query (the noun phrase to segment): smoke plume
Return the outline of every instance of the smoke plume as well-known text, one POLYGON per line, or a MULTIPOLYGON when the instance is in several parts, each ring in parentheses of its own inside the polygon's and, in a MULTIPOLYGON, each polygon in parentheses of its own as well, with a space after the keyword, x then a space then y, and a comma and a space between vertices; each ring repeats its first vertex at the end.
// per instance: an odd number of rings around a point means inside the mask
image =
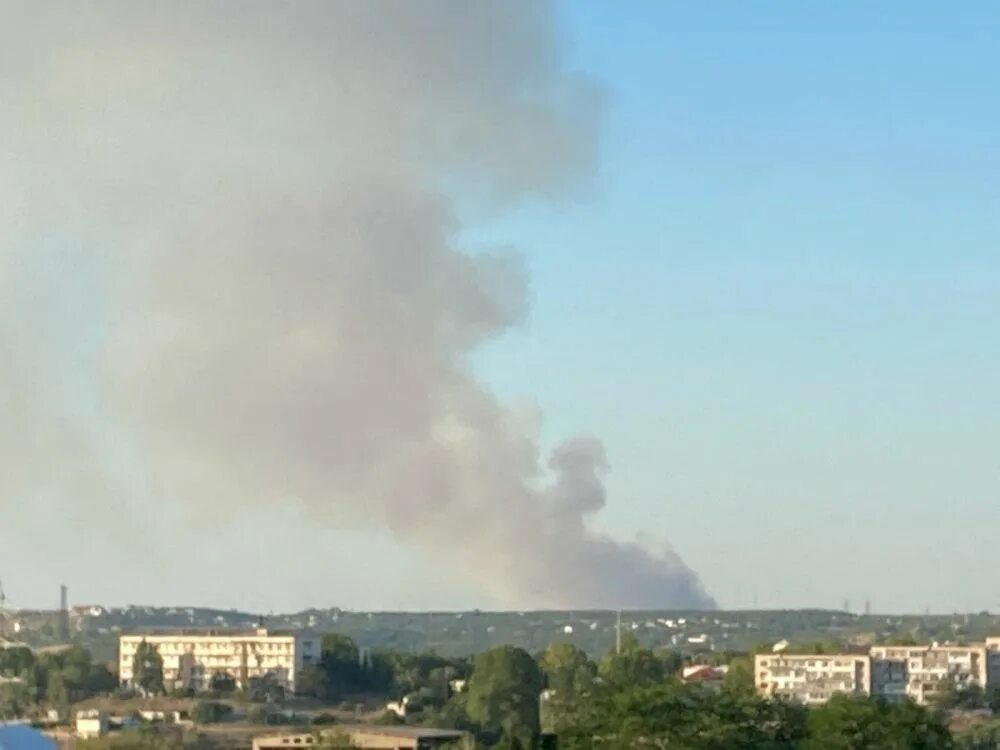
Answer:
POLYGON ((142 492, 159 502, 221 519, 275 504, 298 503, 315 522, 333 527, 388 527, 401 542, 432 552, 445 544, 483 588, 518 606, 713 606, 694 575, 674 553, 614 540, 593 530, 589 521, 605 505, 603 445, 594 438, 575 438, 559 446, 545 464, 533 430, 477 380, 466 362, 469 352, 523 318, 527 278, 517 254, 503 248, 471 252, 457 240, 469 217, 507 210, 526 200, 558 199, 592 175, 602 106, 600 89, 562 66, 551 4, 535 1, 151 3, 153 2, 7 3, 0 31, 0 290, 5 323, 0 327, 1 497, 21 503, 57 483, 75 503, 99 509, 112 495, 142 492))

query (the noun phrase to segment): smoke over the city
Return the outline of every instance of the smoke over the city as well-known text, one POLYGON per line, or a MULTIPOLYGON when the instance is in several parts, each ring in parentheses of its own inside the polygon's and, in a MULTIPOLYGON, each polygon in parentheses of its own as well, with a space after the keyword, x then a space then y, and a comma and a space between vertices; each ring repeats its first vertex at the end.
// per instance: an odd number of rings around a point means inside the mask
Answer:
POLYGON ((458 241, 465 217, 510 209, 525 200, 558 199, 593 172, 603 97, 593 83, 565 71, 548 2, 425 2, 8 3, 0 34, 0 407, 1 495, 7 504, 36 502, 52 488, 95 511, 143 492, 154 501, 222 519, 276 504, 297 503, 317 525, 388 528, 402 542, 430 553, 446 542, 465 570, 500 600, 519 606, 712 606, 696 577, 672 551, 616 541, 591 529, 591 517, 605 505, 603 446, 593 437, 572 438, 544 458, 531 422, 506 407, 470 372, 469 352, 523 318, 527 277, 516 253, 502 247, 471 252, 458 241))

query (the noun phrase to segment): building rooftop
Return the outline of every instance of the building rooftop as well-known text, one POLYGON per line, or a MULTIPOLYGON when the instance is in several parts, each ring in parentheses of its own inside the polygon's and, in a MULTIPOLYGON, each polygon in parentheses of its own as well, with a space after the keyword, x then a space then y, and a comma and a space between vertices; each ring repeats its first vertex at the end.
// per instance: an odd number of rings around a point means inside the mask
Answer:
MULTIPOLYGON (((343 724, 323 730, 322 734, 328 736, 343 734, 366 734, 399 739, 420 740, 425 739, 429 740, 436 739, 452 740, 464 738, 469 733, 459 730, 409 726, 343 724)), ((254 738, 259 742, 273 744, 283 741, 287 744, 291 738, 304 736, 302 732, 288 732, 269 735, 261 735, 254 738)), ((312 740, 313 734, 307 735, 312 740)))
POLYGON ((121 638, 129 638, 155 636, 172 637, 285 637, 305 634, 309 632, 305 630, 256 628, 214 628, 157 627, 153 628, 137 628, 127 633, 122 633, 121 638))
POLYGON ((334 731, 342 730, 342 731, 412 739, 453 738, 460 738, 466 735, 465 731, 458 730, 422 727, 405 726, 355 725, 340 725, 334 731))

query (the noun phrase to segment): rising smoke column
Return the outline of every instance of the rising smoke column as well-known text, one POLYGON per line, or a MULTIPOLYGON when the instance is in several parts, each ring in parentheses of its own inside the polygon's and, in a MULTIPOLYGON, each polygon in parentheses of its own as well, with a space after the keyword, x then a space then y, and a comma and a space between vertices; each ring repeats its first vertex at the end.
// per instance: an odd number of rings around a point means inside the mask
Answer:
MULTIPOLYGON (((220 515, 292 501, 323 525, 387 527, 404 543, 432 550, 459 545, 465 566, 484 587, 511 604, 547 606, 713 606, 694 575, 673 552, 614 540, 592 530, 588 520, 605 505, 603 448, 596 438, 571 438, 544 461, 533 430, 478 382, 465 363, 469 352, 523 318, 527 278, 517 255, 503 248, 469 253, 456 241, 464 216, 507 210, 528 199, 557 199, 592 174, 601 110, 600 90, 562 68, 550 3, 437 1, 431 2, 281 2, 16 4, 1 33, 3 141, 11 144, 0 181, 0 197, 10 198, 3 233, 13 247, 51 231, 78 239, 101 294, 102 325, 91 355, 71 360, 93 368, 104 416, 121 427, 138 450, 145 488, 157 499, 220 515)), ((79 455, 86 443, 71 424, 35 422, 86 470, 100 477, 101 456, 79 455)), ((24 347, 24 332, 0 332, 20 361, 58 363, 51 349, 38 358, 24 347)), ((18 392, 18 409, 27 410, 47 394, 20 390, 0 374, 0 392, 18 392)), ((8 492, 24 490, 44 467, 33 454, 8 492)), ((27 454, 13 429, 2 425, 0 446, 27 454)), ((24 255, 5 251, 0 268, 14 268, 24 255)))

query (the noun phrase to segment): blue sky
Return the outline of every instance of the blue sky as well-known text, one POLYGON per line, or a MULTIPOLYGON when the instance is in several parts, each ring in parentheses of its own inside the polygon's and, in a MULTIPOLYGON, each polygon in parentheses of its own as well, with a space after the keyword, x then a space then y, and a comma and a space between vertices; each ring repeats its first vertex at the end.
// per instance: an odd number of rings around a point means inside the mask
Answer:
MULTIPOLYGON (((459 216, 463 248, 511 246, 523 254, 531 280, 531 310, 523 322, 474 354, 472 366, 506 403, 534 402, 541 413, 544 449, 583 432, 603 439, 610 463, 608 503, 595 525, 619 539, 648 535, 670 541, 723 607, 872 606, 875 611, 1000 610, 992 573, 1000 564, 992 521, 1000 504, 1000 254, 1000 64, 1000 6, 988 3, 852 2, 555 2, 568 67, 601 84, 606 100, 598 173, 569 198, 520 206, 512 214, 459 216)), ((211 197, 252 152, 269 190, 358 174, 422 171, 399 154, 422 154, 427 132, 462 132, 472 106, 489 136, 472 151, 486 174, 506 175, 494 162, 526 152, 550 174, 523 131, 498 144, 491 126, 540 122, 505 69, 518 54, 533 77, 548 35, 535 16, 506 28, 481 5, 486 34, 505 54, 473 56, 458 14, 413 32, 404 24, 371 45, 346 22, 382 23, 368 4, 319 4, 335 31, 361 44, 337 46, 324 34, 277 35, 268 15, 227 18, 225 6, 197 6, 219 24, 195 24, 206 36, 160 33, 189 22, 185 14, 118 16, 95 27, 64 17, 11 25, 12 97, 7 97, 11 169, 0 169, 0 234, 34 239, 0 245, 1 338, 14 343, 36 411, 85 429, 86 456, 124 485, 119 506, 62 464, 33 419, 0 426, 0 444, 28 447, 27 476, 37 447, 44 489, 68 477, 103 501, 95 513, 70 490, 50 505, 8 498, 8 531, 0 547, 0 574, 14 606, 51 605, 65 580, 75 602, 207 604, 272 609, 335 605, 359 608, 501 607, 483 573, 469 576, 461 543, 440 561, 370 519, 341 518, 337 502, 311 516, 302 505, 274 503, 199 537, 184 514, 203 510, 195 498, 158 502, 156 460, 173 454, 120 418, 134 401, 105 393, 108 360, 135 352, 104 340, 122 315, 147 325, 146 276, 130 276, 131 238, 164 233, 167 257, 188 260, 189 244, 170 245, 175 232, 214 226, 195 187, 211 197), (311 555, 246 555, 247 540, 288 540, 311 555), (104 520, 122 518, 171 542, 156 547, 104 520), (382 116, 411 100, 423 129, 382 116), (420 62, 443 77, 425 92, 410 79, 420 62), (49 55, 55 70, 50 88, 35 86, 36 61, 49 55), (391 44, 404 75, 387 75, 381 43, 391 44), (314 125, 319 100, 344 141, 314 125), (245 56, 229 60, 228 38, 238 27, 245 56), (455 75, 441 60, 468 62, 474 75, 455 75), (80 557, 76 540, 93 534, 96 551, 80 557), (263 584, 252 589, 230 586, 235 574, 263 584), (57 530, 73 542, 57 543, 52 518, 72 519, 57 530), (508 82, 481 98, 480 80, 508 82), (287 87, 282 75, 313 81, 313 87, 287 87), (190 113, 170 97, 194 95, 190 113), (132 70, 134 49, 153 52, 132 70), (38 222, 21 205, 44 205, 38 222), (154 31, 164 45, 135 42, 154 31), (243 141, 229 134, 257 122, 243 141)), ((145 403, 161 361, 138 346, 142 372, 131 398, 145 403)), ((200 357, 221 367, 240 358, 238 331, 200 357)), ((175 451, 200 413, 196 407, 168 431, 175 451)), ((243 227, 242 202, 218 214, 225 227, 243 227)), ((242 470, 241 451, 222 451, 219 466, 242 470)), ((330 376, 362 360, 347 356, 327 364, 330 376)), ((392 355, 408 361, 420 344, 407 339, 392 355)), ((285 394, 283 375, 260 398, 285 394)))
POLYGON ((940 3, 640 3, 566 2, 560 8, 564 38, 574 67, 606 85, 608 104, 600 173, 591 191, 571 206, 535 206, 476 230, 475 239, 510 241, 524 252, 533 277, 533 308, 527 323, 483 351, 475 364, 505 398, 534 397, 545 414, 544 436, 549 443, 574 432, 592 432, 606 440, 611 464, 609 503, 599 525, 624 537, 644 530, 669 538, 724 606, 861 606, 867 598, 877 610, 938 610, 1000 608, 990 572, 1000 561, 989 522, 1000 501, 1000 395, 1000 258, 996 244, 1000 231, 1000 101, 996 37, 1000 8, 965 3, 961 13, 940 3))

